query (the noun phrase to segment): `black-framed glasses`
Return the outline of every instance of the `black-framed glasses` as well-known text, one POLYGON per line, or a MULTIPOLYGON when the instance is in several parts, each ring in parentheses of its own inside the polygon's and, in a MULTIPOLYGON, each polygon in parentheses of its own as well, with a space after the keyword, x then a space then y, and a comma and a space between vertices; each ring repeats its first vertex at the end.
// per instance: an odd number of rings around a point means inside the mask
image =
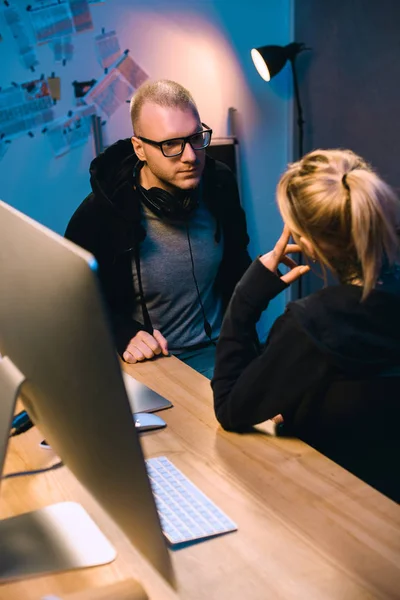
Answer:
POLYGON ((173 138, 159 142, 139 136, 137 138, 148 144, 159 147, 165 157, 175 157, 181 155, 183 152, 188 142, 194 151, 205 149, 210 145, 212 133, 212 129, 203 123, 201 123, 203 130, 185 137, 173 138))

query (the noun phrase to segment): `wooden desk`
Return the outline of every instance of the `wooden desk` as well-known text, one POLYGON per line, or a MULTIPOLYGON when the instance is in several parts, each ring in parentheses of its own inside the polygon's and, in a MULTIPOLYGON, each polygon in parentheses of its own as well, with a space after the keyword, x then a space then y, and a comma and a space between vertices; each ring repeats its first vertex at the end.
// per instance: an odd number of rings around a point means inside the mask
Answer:
MULTIPOLYGON (((215 421, 212 409, 212 396, 208 381, 175 358, 170 357, 127 367, 128 372, 171 400, 175 407, 162 413, 169 426, 165 430, 142 436, 146 456, 165 455, 229 515, 239 525, 239 531, 172 553, 179 586, 179 598, 194 600, 267 600, 293 599, 320 600, 362 600, 400 597, 400 507, 300 441, 282 438, 272 438, 260 433, 242 435, 223 432, 215 421)), ((55 472, 3 482, 1 491, 0 514, 5 517, 66 499, 75 499, 86 508, 117 548, 119 556, 112 565, 8 584, 0 587, 0 600, 36 600, 49 593, 62 594, 107 584, 129 577, 138 577, 152 600, 165 600, 176 597, 131 546, 111 521, 82 488, 67 468, 55 472)), ((38 448, 40 433, 34 430, 12 441, 6 467, 6 472, 46 465, 53 461, 52 453, 38 448)))

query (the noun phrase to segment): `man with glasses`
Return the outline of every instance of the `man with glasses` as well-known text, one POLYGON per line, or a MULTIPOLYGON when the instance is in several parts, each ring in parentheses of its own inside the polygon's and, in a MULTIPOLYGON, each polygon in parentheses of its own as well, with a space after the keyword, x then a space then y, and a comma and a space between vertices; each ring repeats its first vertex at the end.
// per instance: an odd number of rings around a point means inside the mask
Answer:
POLYGON ((144 83, 132 97, 130 108, 134 136, 115 143, 93 161, 90 168, 92 192, 77 209, 66 230, 66 237, 92 252, 97 259, 104 295, 108 305, 118 351, 127 362, 143 361, 160 354, 174 354, 211 379, 214 363, 215 343, 219 335, 223 314, 235 286, 250 262, 247 250, 248 238, 244 213, 240 205, 235 179, 228 167, 206 155, 206 148, 210 145, 212 130, 200 120, 196 105, 190 93, 180 84, 167 80, 144 83))

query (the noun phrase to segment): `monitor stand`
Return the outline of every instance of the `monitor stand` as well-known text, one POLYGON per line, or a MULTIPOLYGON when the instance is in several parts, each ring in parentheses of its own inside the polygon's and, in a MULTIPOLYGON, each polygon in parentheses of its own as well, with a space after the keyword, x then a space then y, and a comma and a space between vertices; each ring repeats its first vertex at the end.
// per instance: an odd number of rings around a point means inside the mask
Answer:
MULTIPOLYGON (((86 512, 79 504, 72 502, 62 502, 31 512, 0 520, 0 583, 10 580, 47 573, 107 564, 116 558, 115 550, 86 512)), ((0 475, 2 474, 9 436, 17 398, 25 378, 8 357, 0 357, 0 475)))

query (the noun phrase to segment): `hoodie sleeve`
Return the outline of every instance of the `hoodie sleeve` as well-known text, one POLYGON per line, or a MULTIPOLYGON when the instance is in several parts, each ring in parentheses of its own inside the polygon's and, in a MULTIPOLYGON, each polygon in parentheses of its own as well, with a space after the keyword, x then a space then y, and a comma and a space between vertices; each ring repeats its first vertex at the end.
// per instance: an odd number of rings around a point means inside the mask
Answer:
POLYGON ((246 216, 241 204, 236 179, 233 173, 226 165, 219 163, 218 167, 217 188, 220 201, 219 218, 222 225, 224 237, 224 254, 221 265, 221 280, 219 283, 225 309, 233 292, 235 286, 246 270, 252 262, 248 251, 249 238, 247 229, 246 216))
POLYGON ((144 325, 132 319, 130 314, 116 309, 116 304, 114 296, 116 286, 112 283, 115 276, 115 266, 112 262, 112 258, 104 253, 104 244, 103 240, 106 236, 105 230, 101 230, 101 219, 93 219, 91 212, 91 204, 92 198, 90 195, 80 206, 72 217, 65 232, 65 238, 82 247, 94 255, 99 266, 98 272, 101 290, 106 305, 117 352, 122 356, 130 340, 141 330, 145 329, 144 325))
POLYGON ((286 422, 290 423, 298 407, 305 392, 318 383, 324 377, 326 365, 317 349, 297 325, 289 308, 273 325, 264 349, 260 352, 254 342, 256 334, 256 323, 272 299, 287 287, 281 279, 263 266, 257 258, 252 264, 236 287, 224 319, 220 337, 217 345, 215 369, 212 384, 214 395, 214 406, 217 419, 225 429, 241 431, 281 413, 286 422))

